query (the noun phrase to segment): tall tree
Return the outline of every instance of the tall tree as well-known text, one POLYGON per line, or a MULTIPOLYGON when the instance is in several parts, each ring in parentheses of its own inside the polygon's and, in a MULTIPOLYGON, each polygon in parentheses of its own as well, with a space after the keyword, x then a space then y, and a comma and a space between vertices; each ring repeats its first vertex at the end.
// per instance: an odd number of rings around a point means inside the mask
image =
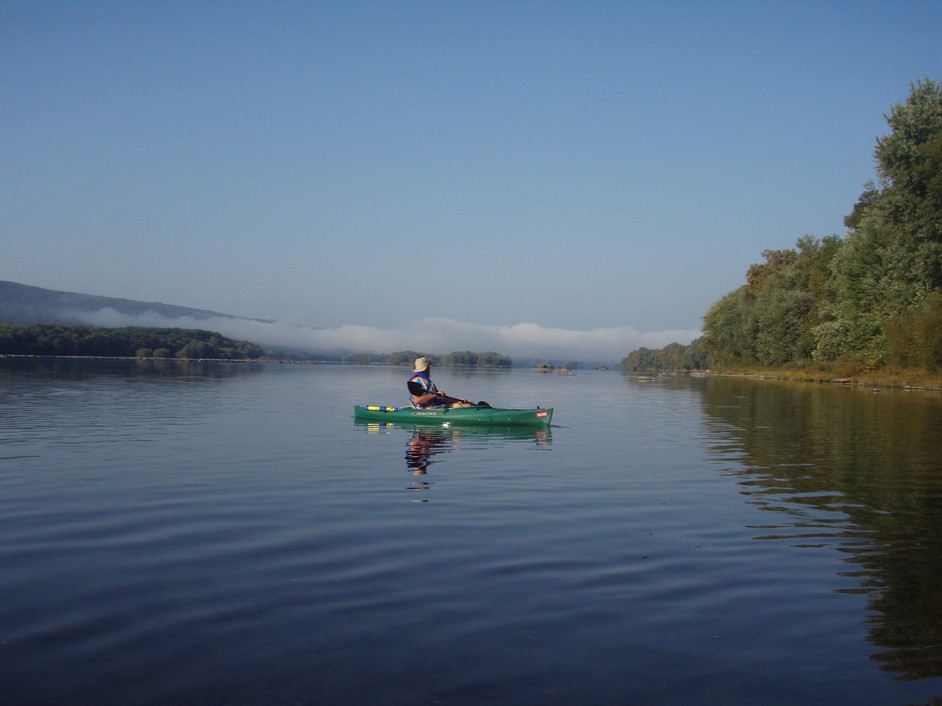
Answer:
POLYGON ((704 317, 704 327, 703 346, 716 364, 725 365, 743 362, 752 362, 756 360, 755 345, 757 331, 754 307, 755 297, 749 291, 748 285, 744 285, 726 295, 714 304, 704 317))
POLYGON ((878 139, 875 154, 879 175, 884 186, 880 201, 881 216, 898 228, 918 272, 931 288, 942 288, 942 209, 942 85, 927 78, 912 85, 907 103, 895 104, 886 119, 893 132, 878 139))
POLYGON ((942 85, 927 78, 912 85, 907 103, 895 104, 886 119, 893 132, 878 139, 875 154, 879 174, 884 185, 884 199, 893 201, 887 211, 895 222, 907 228, 912 234, 936 240, 942 239, 942 215, 925 201, 939 173, 931 167, 938 166, 938 141, 942 131, 942 85))
POLYGON ((780 364, 812 358, 825 360, 848 356, 872 368, 890 359, 897 361, 919 361, 922 366, 942 365, 942 336, 933 333, 942 317, 942 85, 927 78, 912 85, 907 101, 893 106, 886 117, 891 133, 878 139, 874 152, 880 184, 869 183, 845 221, 847 237, 829 236, 820 241, 808 235, 800 238, 796 250, 763 250, 763 262, 748 267, 746 284, 717 301, 704 317, 704 346, 717 364, 748 363, 780 364))
POLYGON ((878 365, 884 360, 886 351, 885 328, 911 311, 924 308, 931 292, 942 288, 942 177, 938 168, 942 162, 942 86, 928 78, 912 85, 908 101, 895 105, 886 117, 891 133, 878 139, 874 153, 881 185, 879 191, 870 183, 845 221, 850 231, 832 262, 827 305, 821 308, 821 322, 815 326, 815 357, 826 359, 849 353, 870 365, 878 365))

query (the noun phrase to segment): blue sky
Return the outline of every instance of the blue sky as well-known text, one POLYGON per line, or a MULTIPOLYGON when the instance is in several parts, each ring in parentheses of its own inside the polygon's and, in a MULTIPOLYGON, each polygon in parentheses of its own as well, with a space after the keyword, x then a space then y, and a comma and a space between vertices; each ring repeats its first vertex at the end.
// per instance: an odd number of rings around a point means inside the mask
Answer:
POLYGON ((0 278, 49 288, 167 303, 324 327, 322 343, 398 351, 400 342, 428 342, 435 354, 492 344, 513 355, 559 351, 620 357, 636 346, 691 340, 711 303, 738 286, 763 249, 791 247, 801 235, 844 234, 842 219, 874 173, 873 144, 887 129, 884 116, 920 77, 942 78, 942 2, 851 2, 72 2, 0 0, 0 278))

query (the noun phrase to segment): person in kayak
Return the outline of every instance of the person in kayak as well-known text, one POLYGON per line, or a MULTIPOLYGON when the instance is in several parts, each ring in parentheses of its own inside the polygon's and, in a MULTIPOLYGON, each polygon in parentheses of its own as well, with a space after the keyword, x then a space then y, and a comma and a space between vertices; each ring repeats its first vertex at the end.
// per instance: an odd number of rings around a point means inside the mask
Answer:
POLYGON ((415 407, 422 408, 443 406, 448 407, 466 407, 475 406, 470 401, 463 397, 459 398, 451 397, 439 390, 429 376, 431 361, 427 358, 421 357, 415 360, 412 369, 412 375, 407 383, 410 394, 410 400, 415 407))

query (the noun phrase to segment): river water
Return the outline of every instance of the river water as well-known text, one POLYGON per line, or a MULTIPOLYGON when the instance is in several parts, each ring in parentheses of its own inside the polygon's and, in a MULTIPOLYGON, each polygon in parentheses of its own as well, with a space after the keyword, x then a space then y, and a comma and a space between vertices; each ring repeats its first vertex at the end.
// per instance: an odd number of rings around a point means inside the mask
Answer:
POLYGON ((43 361, 6 360, 0 370, 0 704, 253 704, 939 704, 942 683, 942 395, 724 378, 667 377, 649 381, 607 370, 561 375, 528 371, 436 371, 440 388, 499 406, 555 408, 551 430, 470 432, 355 424, 353 403, 403 404, 406 370, 349 366, 43 361))

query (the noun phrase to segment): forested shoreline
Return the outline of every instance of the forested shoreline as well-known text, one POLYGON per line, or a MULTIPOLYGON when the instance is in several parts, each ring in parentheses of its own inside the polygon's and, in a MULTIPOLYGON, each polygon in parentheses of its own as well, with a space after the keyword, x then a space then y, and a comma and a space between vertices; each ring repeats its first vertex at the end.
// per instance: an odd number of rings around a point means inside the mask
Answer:
POLYGON ((425 357, 432 361, 433 366, 444 367, 470 367, 493 368, 512 368, 512 357, 494 352, 485 352, 477 353, 469 351, 458 351, 439 356, 427 353, 421 353, 409 350, 391 353, 383 359, 383 364, 396 366, 407 365, 411 366, 418 357, 425 357))
POLYGON ((691 344, 692 351, 638 349, 621 361, 622 369, 658 368, 693 369, 692 360, 714 369, 831 367, 851 376, 893 369, 938 373, 942 370, 942 85, 928 78, 913 84, 907 102, 894 105, 886 117, 891 133, 877 139, 874 154, 880 183, 869 182, 845 220, 846 236, 800 236, 794 249, 763 250, 764 261, 748 267, 744 284, 715 302, 704 316, 703 337, 691 344), (706 360, 694 355, 701 350, 707 354, 706 360))
MULTIPOLYGON (((255 343, 230 339, 216 332, 198 329, 133 327, 111 328, 64 324, 38 324, 26 325, 0 324, 0 356, 186 359, 219 360, 258 360, 272 357, 255 343)), ((454 367, 511 368, 512 359, 502 353, 458 351, 440 356, 412 351, 400 351, 384 355, 278 356, 280 360, 299 362, 322 362, 408 366, 418 357, 427 357, 438 367, 454 367)))
POLYGON ((0 324, 0 355, 63 357, 123 357, 169 359, 173 358, 188 359, 253 360, 265 356, 262 348, 248 341, 235 341, 215 332, 198 329, 134 327, 108 328, 79 325, 50 324, 17 325, 0 324))
POLYGON ((703 339, 699 338, 688 345, 672 343, 660 349, 651 349, 644 347, 634 350, 619 363, 619 368, 624 370, 639 371, 698 371, 710 369, 710 358, 703 346, 703 339))

